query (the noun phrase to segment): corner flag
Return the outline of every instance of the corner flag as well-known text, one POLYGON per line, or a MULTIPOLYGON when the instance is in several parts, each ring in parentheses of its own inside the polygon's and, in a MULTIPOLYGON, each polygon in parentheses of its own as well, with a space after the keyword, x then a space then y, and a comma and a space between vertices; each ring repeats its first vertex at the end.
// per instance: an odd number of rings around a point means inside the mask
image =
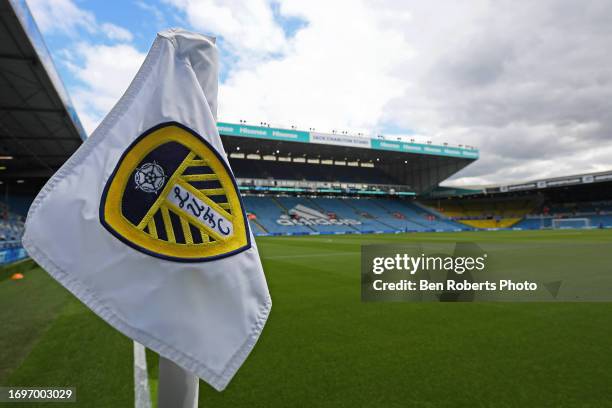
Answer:
POLYGON ((141 68, 124 95, 91 136, 48 182, 35 199, 28 214, 23 242, 30 256, 98 315, 121 332, 203 379, 218 390, 224 389, 255 345, 269 314, 271 302, 256 245, 251 233, 243 204, 216 127, 218 59, 215 43, 207 37, 180 30, 168 30, 158 35, 141 68))

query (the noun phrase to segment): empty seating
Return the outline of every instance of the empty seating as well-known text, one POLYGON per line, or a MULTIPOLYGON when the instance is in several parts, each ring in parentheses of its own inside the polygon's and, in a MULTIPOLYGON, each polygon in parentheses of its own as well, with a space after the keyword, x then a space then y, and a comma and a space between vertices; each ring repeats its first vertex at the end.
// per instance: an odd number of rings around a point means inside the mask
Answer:
POLYGON ((22 216, 9 212, 7 208, 3 205, 0 209, 0 249, 6 248, 21 247, 21 240, 24 229, 24 219, 22 216))
POLYGON ((451 218, 468 226, 481 229, 500 228, 508 228, 513 226, 528 214, 532 212, 537 205, 537 201, 532 197, 522 198, 499 199, 491 198, 469 198, 465 199, 457 198, 446 200, 424 202, 425 204, 451 218))
POLYGON ((422 208, 410 201, 372 198, 305 197, 291 196, 245 196, 244 201, 249 214, 251 227, 255 235, 332 234, 340 234, 385 232, 390 233, 399 232, 448 231, 467 230, 467 227, 439 216, 422 208))

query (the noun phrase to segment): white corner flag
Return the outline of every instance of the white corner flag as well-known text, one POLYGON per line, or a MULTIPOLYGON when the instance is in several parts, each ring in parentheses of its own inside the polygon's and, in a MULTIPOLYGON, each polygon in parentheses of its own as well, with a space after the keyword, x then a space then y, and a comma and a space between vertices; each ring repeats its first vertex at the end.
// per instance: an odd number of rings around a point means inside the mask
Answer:
POLYGON ((218 58, 214 41, 207 37, 180 30, 168 30, 158 35, 141 68, 124 95, 91 136, 48 182, 36 198, 29 211, 23 243, 30 256, 98 315, 121 332, 203 379, 218 390, 224 389, 255 345, 270 312, 271 302, 256 245, 251 233, 243 204, 216 127, 218 58))

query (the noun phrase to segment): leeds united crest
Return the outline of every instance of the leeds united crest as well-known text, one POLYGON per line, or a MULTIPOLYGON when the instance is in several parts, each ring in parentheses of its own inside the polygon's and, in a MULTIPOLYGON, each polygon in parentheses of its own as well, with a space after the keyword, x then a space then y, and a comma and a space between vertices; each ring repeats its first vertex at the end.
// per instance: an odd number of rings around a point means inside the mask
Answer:
POLYGON ((136 139, 125 151, 105 186, 100 205, 100 220, 104 227, 123 242, 140 251, 156 257, 175 261, 196 262, 218 259, 250 248, 250 236, 243 206, 232 173, 215 148, 193 131, 177 123, 165 123, 149 130, 136 139))

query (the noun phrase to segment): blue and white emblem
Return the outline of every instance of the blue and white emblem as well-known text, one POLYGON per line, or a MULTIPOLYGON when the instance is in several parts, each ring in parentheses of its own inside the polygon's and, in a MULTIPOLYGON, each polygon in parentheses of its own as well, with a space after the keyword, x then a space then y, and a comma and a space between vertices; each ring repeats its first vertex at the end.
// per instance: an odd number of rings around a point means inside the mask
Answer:
POLYGON ((250 248, 250 235, 246 217, 233 174, 221 154, 203 138, 192 130, 176 122, 158 124, 136 138, 125 151, 108 180, 100 202, 100 220, 103 226, 123 242, 144 253, 164 259, 183 262, 199 262, 213 260, 232 255, 250 248))
POLYGON ((146 163, 139 168, 136 169, 134 177, 136 188, 148 193, 157 193, 164 185, 166 178, 163 168, 155 162, 150 163, 146 163))

